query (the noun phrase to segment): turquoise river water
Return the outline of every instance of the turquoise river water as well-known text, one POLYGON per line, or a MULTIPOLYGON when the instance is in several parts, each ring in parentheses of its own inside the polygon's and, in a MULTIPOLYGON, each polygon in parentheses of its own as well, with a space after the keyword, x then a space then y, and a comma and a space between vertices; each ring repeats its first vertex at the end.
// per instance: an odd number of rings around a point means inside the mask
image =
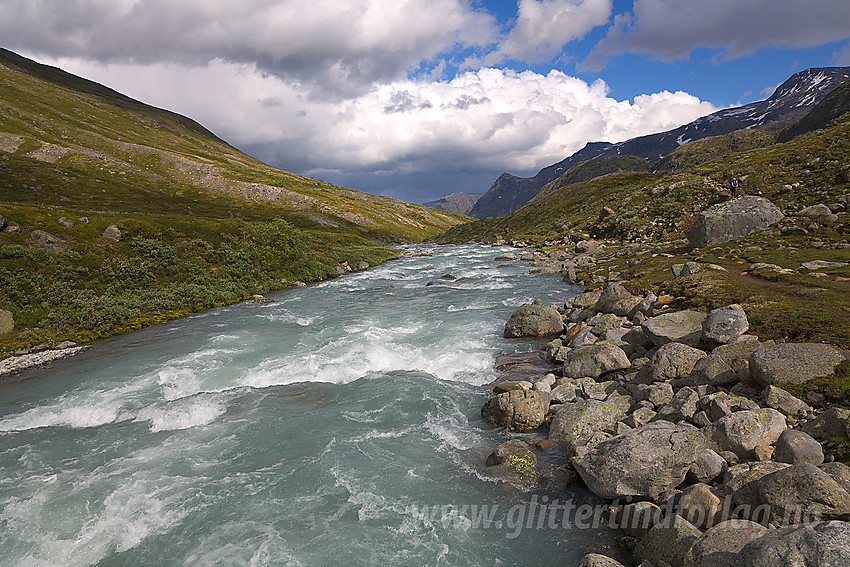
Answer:
POLYGON ((523 493, 500 482, 483 466, 487 453, 508 436, 487 426, 479 417, 497 353, 537 349, 539 342, 503 340, 501 332, 512 309, 535 298, 557 304, 576 292, 554 276, 529 276, 527 265, 517 262, 504 266, 492 260, 502 248, 435 247, 433 257, 409 257, 317 285, 270 294, 277 302, 261 305, 245 302, 103 341, 80 356, 28 374, 25 380, 0 385, 0 565, 96 565, 105 566, 162 565, 425 566, 575 565, 588 548, 610 545, 609 530, 577 529, 531 515, 535 502, 589 499, 582 491, 523 493), (446 286, 425 286, 446 273, 463 279, 446 286))

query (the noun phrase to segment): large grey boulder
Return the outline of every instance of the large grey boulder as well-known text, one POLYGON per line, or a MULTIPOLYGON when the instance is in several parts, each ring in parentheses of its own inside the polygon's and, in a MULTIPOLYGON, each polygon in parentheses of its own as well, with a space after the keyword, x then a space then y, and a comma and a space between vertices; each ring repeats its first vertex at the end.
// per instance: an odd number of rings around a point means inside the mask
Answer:
POLYGON ((679 502, 679 514, 693 524, 702 528, 708 528, 719 522, 723 513, 723 502, 718 494, 720 494, 718 490, 703 483, 698 483, 687 487, 683 490, 679 502))
POLYGON ((592 492, 605 498, 615 499, 629 496, 655 499, 668 490, 677 486, 683 481, 687 472, 705 446, 703 435, 699 429, 685 424, 679 425, 664 421, 655 421, 599 443, 571 461, 573 465, 592 492))
MULTIPOLYGON (((747 520, 726 520, 710 528, 698 538, 685 556, 684 567, 735 567, 738 553, 743 547, 768 533, 768 529, 760 524, 747 520)), ((771 567, 779 567, 777 564, 771 567)))
POLYGON ((544 337, 559 334, 563 329, 563 321, 559 312, 553 308, 541 305, 523 305, 512 314, 505 326, 504 333, 504 338, 535 337, 544 337))
POLYGON ((788 416, 797 417, 802 417, 813 411, 810 406, 798 398, 781 388, 770 385, 761 394, 761 398, 764 405, 777 410, 788 416))
POLYGON ((102 234, 102 237, 107 240, 118 243, 122 238, 122 234, 119 228, 115 225, 111 225, 106 228, 102 234))
POLYGON ((763 345, 751 354, 749 362, 749 366, 751 377, 764 386, 781 383, 802 384, 814 378, 826 376, 834 373, 835 369, 845 358, 843 353, 838 349, 830 345, 817 343, 784 343, 763 345))
POLYGON ((613 313, 613 306, 622 300, 632 298, 632 294, 624 287, 617 283, 612 283, 602 292, 598 300, 594 306, 595 310, 602 313, 613 313))
POLYGON ((613 428, 616 423, 626 417, 632 402, 631 397, 614 392, 606 401, 590 399, 577 402, 564 404, 552 419, 549 432, 549 439, 564 440, 572 454, 577 448, 585 445, 592 438, 594 433, 613 428))
POLYGON ((55 235, 39 230, 35 230, 31 232, 30 241, 33 245, 46 251, 51 254, 60 254, 65 252, 65 244, 55 235))
POLYGON ((663 420, 673 422, 678 422, 682 420, 692 420, 697 411, 697 405, 700 398, 697 392, 688 387, 683 387, 677 392, 669 402, 658 408, 655 420, 663 420))
POLYGON ((581 309, 581 310, 593 308, 600 298, 602 292, 598 290, 581 293, 570 300, 568 304, 571 308, 581 309))
POLYGON ((765 198, 754 196, 746 196, 715 205, 702 212, 685 232, 691 247, 698 248, 738 239, 760 230, 783 219, 784 215, 775 205, 765 198))
POLYGON ((830 521, 782 528, 772 531, 743 547, 740 552, 738 560, 738 567, 779 567, 783 566, 800 567, 845 567, 850 565, 850 524, 839 521, 830 521))
POLYGON ((2 335, 11 332, 15 326, 13 313, 11 311, 0 309, 0 335, 2 335))
POLYGON ((739 380, 744 380, 749 379, 750 375, 749 370, 749 359, 752 353, 760 347, 761 343, 757 340, 743 340, 743 338, 733 343, 719 346, 714 349, 711 354, 719 356, 730 368, 736 372, 739 380))
POLYGON ((832 407, 823 412, 814 419, 803 425, 802 430, 816 439, 827 439, 833 437, 849 436, 850 430, 850 410, 836 407, 832 407))
POLYGON ((692 346, 699 344, 702 336, 702 325, 705 315, 701 313, 688 310, 664 314, 647 319, 642 325, 643 330, 657 347, 672 342, 677 342, 692 346))
POLYGON ((487 457, 485 464, 489 467, 495 467, 499 475, 509 482, 525 487, 533 486, 537 481, 537 457, 526 442, 520 439, 512 439, 500 445, 487 457))
POLYGON ((676 515, 670 515, 649 531, 634 550, 635 559, 639 562, 647 561, 654 566, 664 562, 673 567, 683 567, 686 555, 702 533, 698 528, 680 516, 676 515))
POLYGON ((706 356, 705 352, 678 342, 670 342, 659 347, 648 365, 641 367, 639 379, 655 382, 688 378, 698 361, 706 356))
POLYGON ((578 378, 587 377, 596 378, 606 373, 629 368, 631 364, 625 352, 619 347, 607 340, 572 350, 564 357, 563 377, 578 378))
POLYGON ((514 390, 499 394, 488 400, 481 409, 482 418, 492 425, 516 431, 530 431, 537 428, 542 424, 549 409, 549 393, 531 390, 514 390))
POLYGON ((691 466, 686 479, 691 482, 710 483, 721 475, 728 467, 726 461, 714 451, 710 449, 705 449, 700 453, 692 466, 691 466))
POLYGON ((611 558, 600 554, 590 553, 582 557, 577 567, 624 567, 623 564, 611 558))
POLYGON ((789 467, 791 465, 772 461, 759 461, 743 463, 729 467, 724 474, 722 483, 727 493, 732 494, 744 486, 761 478, 767 475, 789 467))
POLYGON ((847 519, 850 515, 850 496, 835 479, 815 466, 807 463, 800 463, 777 471, 745 485, 732 494, 735 501, 739 506, 749 506, 755 517, 762 511, 767 513, 770 521, 782 525, 830 519, 847 519))
POLYGON ((801 431, 793 430, 789 429, 782 433, 776 443, 776 448, 772 457, 774 461, 792 464, 807 463, 817 466, 823 463, 824 459, 823 449, 820 443, 809 435, 801 431))
POLYGON ((709 447, 718 452, 731 451, 741 458, 758 458, 756 450, 772 445, 787 428, 786 421, 782 413, 770 408, 755 410, 737 411, 714 422, 705 429, 706 437, 709 447))
POLYGON ((698 385, 730 386, 738 383, 738 374, 725 362, 721 356, 712 352, 712 353, 697 360, 689 377, 690 384, 698 385))
POLYGON ((627 504, 620 508, 616 509, 615 519, 617 528, 621 529, 629 535, 641 538, 645 537, 648 531, 663 520, 663 512, 660 507, 650 502, 642 501, 633 503, 627 504))
POLYGON ((748 330, 749 324, 746 314, 742 308, 737 304, 733 304, 726 307, 713 310, 707 315, 702 324, 704 342, 707 344, 726 344, 734 341, 748 330))

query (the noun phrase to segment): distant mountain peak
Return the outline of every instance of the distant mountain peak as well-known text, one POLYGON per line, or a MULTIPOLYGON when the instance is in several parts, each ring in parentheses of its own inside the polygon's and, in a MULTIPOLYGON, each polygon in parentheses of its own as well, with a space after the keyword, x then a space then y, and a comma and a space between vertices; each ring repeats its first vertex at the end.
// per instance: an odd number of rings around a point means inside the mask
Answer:
POLYGON ((521 178, 503 172, 468 214, 477 218, 502 217, 516 210, 530 200, 548 183, 556 179, 579 163, 604 156, 637 156, 649 162, 657 162, 681 146, 691 141, 726 134, 743 129, 754 129, 772 131, 780 130, 796 122, 835 88, 850 78, 850 67, 826 67, 807 69, 794 74, 775 89, 774 93, 766 100, 723 110, 701 117, 690 123, 669 131, 643 136, 617 143, 591 142, 570 157, 544 168, 533 177, 521 178))

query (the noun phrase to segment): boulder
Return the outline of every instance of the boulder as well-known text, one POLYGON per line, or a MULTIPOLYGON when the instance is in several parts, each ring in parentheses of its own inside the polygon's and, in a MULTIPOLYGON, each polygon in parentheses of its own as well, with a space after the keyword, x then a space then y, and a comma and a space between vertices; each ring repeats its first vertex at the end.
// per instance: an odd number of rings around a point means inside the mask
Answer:
POLYGON ((623 564, 613 559, 603 555, 592 553, 584 555, 576 567, 624 567, 623 564))
POLYGON ((598 337, 603 335, 608 331, 618 329, 620 329, 626 321, 624 319, 613 314, 599 314, 586 322, 591 328, 591 332, 598 337))
POLYGON ((641 378, 650 380, 654 382, 687 378, 691 375, 693 368, 698 361, 706 356, 705 352, 688 346, 679 342, 672 342, 661 345, 652 358, 650 364, 645 366, 640 370, 641 378))
POLYGON ((691 421, 698 410, 697 405, 699 398, 697 392, 688 387, 682 387, 668 403, 658 408, 655 420, 663 420, 675 423, 684 420, 691 421))
POLYGON ((706 438, 710 448, 718 452, 730 450, 742 458, 757 458, 757 449, 772 445, 787 428, 784 416, 774 409, 767 408, 756 410, 738 411, 718 420, 706 428, 706 438))
POLYGON ((777 410, 788 416, 797 417, 802 417, 813 411, 811 407, 803 401, 784 390, 776 386, 770 385, 761 394, 761 399, 764 405, 777 410))
POLYGON ((581 455, 574 458, 572 464, 592 492, 605 498, 615 499, 628 496, 654 499, 682 483, 688 470, 705 447, 704 439, 700 430, 692 426, 675 424, 663 421, 654 421, 597 444, 581 455))
POLYGON ((595 306, 601 296, 602 292, 597 290, 582 293, 573 298, 571 304, 571 308, 584 309, 589 309, 595 306))
POLYGON ((598 343, 574 349, 565 355, 563 376, 573 378, 587 377, 596 378, 609 372, 628 368, 632 365, 625 352, 619 347, 607 341, 603 341, 598 343))
POLYGON ((687 474, 687 479, 692 482, 709 483, 718 478, 728 467, 726 461, 714 451, 710 449, 705 449, 700 453, 687 474))
POLYGON ((781 525, 830 519, 845 519, 850 517, 850 496, 835 479, 815 466, 807 463, 793 465, 762 477, 743 486, 733 493, 733 497, 738 506, 749 506, 754 514, 758 514, 760 508, 768 513, 770 521, 781 525))
POLYGON ((679 502, 680 515, 694 525, 703 528, 711 527, 721 520, 722 509, 723 503, 716 490, 704 483, 698 483, 687 487, 682 492, 679 502))
POLYGON ((35 230, 31 232, 30 241, 33 245, 46 251, 51 254, 60 254, 65 252, 65 244, 56 236, 41 230, 35 230))
POLYGON ((773 460, 779 462, 792 464, 807 463, 817 466, 823 463, 824 459, 823 449, 820 443, 809 435, 801 431, 793 430, 788 429, 782 433, 776 443, 776 448, 773 455, 773 460))
POLYGON ((638 401, 648 401, 655 407, 663 406, 672 400, 674 396, 674 391, 672 385, 668 383, 662 382, 654 384, 638 384, 631 387, 634 395, 638 401))
POLYGON ((817 567, 845 567, 850 564, 850 524, 838 521, 831 521, 795 526, 791 526, 771 531, 743 547, 738 556, 738 567, 777 567, 784 566, 817 567))
POLYGON ((737 342, 719 346, 713 349, 711 354, 719 356, 731 369, 735 371, 741 381, 749 379, 749 359, 752 353, 760 347, 761 343, 757 340, 744 340, 742 336, 737 342))
POLYGON ((508 481, 525 486, 533 486, 537 481, 537 457, 526 442, 520 439, 511 439, 497 447, 487 458, 485 464, 489 467, 498 467, 499 475, 505 477, 508 481))
POLYGON ((790 465, 783 463, 779 463, 772 461, 762 461, 743 463, 729 467, 724 474, 722 483, 727 494, 732 494, 744 486, 761 478, 767 475, 789 467, 790 465))
POLYGON ((0 215, 0 231, 3 231, 8 225, 8 221, 6 217, 1 214, 0 215))
POLYGON ((494 258, 495 261, 512 261, 517 259, 517 255, 515 253, 511 252, 506 252, 494 258))
POLYGON ((654 565, 659 565, 662 561, 673 567, 683 567, 685 558, 688 552, 702 534, 698 528, 680 516, 676 515, 670 515, 650 530, 633 551, 637 562, 648 562, 654 565))
POLYGON ((70 228, 74 226, 76 224, 75 221, 66 217, 60 217, 57 221, 57 223, 61 226, 65 228, 70 228))
POLYGON ((3 335, 12 331, 15 325, 13 313, 11 311, 0 309, 0 335, 3 335))
POLYGON ((738 304, 733 304, 726 307, 713 310, 706 317, 702 323, 702 331, 705 344, 726 344, 734 341, 748 330, 749 324, 747 317, 743 309, 738 304))
POLYGON ((636 537, 642 538, 646 536, 647 532, 660 523, 663 517, 663 512, 660 507, 650 502, 642 501, 628 504, 616 510, 615 518, 616 526, 629 535, 636 537))
POLYGON ((694 385, 732 386, 738 382, 738 375, 723 359, 719 354, 712 353, 699 359, 694 363, 692 371, 689 377, 689 382, 694 385))
POLYGON ((481 410, 482 419, 493 425, 516 431, 530 431, 536 429, 542 424, 549 409, 549 397, 548 393, 531 390, 515 390, 496 395, 485 403, 481 410))
POLYGON ((664 314, 647 319, 642 325, 643 330, 657 347, 672 342, 677 342, 692 346, 696 346, 702 338, 702 325, 705 315, 694 311, 686 310, 664 314))
POLYGON ((687 262, 682 264, 675 264, 671 266, 671 270, 675 278, 683 276, 695 274, 699 272, 703 269, 703 265, 697 262, 687 262))
POLYGON ((561 315, 556 309, 540 305, 523 305, 512 314, 507 323, 504 330, 504 338, 531 337, 545 337, 559 334, 563 329, 563 321, 561 315))
POLYGON ((595 310, 602 313, 613 313, 613 307, 619 302, 623 300, 633 298, 632 294, 624 287, 617 283, 612 283, 602 292, 598 300, 594 306, 595 310))
POLYGON ((828 439, 832 437, 847 437, 850 426, 850 410, 836 407, 832 407, 823 412, 814 419, 803 425, 802 430, 806 433, 819 440, 828 439))
POLYGON ((686 555, 684 563, 684 567, 735 567, 738 552, 749 543, 767 534, 769 530, 760 524, 746 520, 726 520, 710 528, 697 539, 686 555))
POLYGON ((702 212, 685 232, 691 248, 698 248, 738 239, 767 227, 783 219, 784 215, 775 205, 765 198, 754 196, 746 196, 715 205, 702 212))
POLYGON ((626 417, 632 402, 631 397, 616 393, 604 401, 594 400, 584 400, 572 403, 565 403, 553 418, 549 430, 549 439, 562 440, 566 442, 571 453, 589 442, 594 433, 613 428, 616 423, 626 417))
POLYGON ((802 384, 814 378, 826 376, 834 373, 835 369, 845 358, 843 353, 837 348, 827 344, 811 343, 785 343, 781 344, 767 344, 760 347, 751 354, 749 361, 750 376, 763 386, 783 383, 802 384))
POLYGON ((850 467, 842 463, 833 461, 833 462, 823 464, 818 467, 819 468, 831 476, 843 488, 850 493, 850 467))
POLYGON ((111 225, 106 228, 102 234, 102 237, 107 240, 114 242, 119 242, 122 238, 122 234, 119 228, 115 225, 111 225))
POLYGON ((612 308, 612 313, 620 317, 632 317, 636 311, 642 300, 636 297, 631 296, 621 300, 614 304, 612 308))
POLYGON ((815 217, 819 217, 826 214, 827 215, 832 214, 832 212, 827 205, 823 204, 818 204, 816 205, 810 206, 803 209, 796 215, 800 216, 815 217))

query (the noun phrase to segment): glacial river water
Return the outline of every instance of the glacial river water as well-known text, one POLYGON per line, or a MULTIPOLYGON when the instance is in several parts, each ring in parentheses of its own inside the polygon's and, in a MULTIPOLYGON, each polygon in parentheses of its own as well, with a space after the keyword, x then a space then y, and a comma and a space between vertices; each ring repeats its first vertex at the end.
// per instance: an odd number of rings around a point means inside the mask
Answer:
POLYGON ((435 247, 433 257, 408 257, 331 281, 268 295, 277 301, 262 305, 245 302, 103 341, 81 356, 32 373, 24 381, 0 384, 0 565, 43 565, 156 566, 161 565, 426 566, 575 565, 587 549, 606 549, 612 534, 604 529, 575 529, 558 519, 533 515, 536 502, 589 501, 583 491, 522 493, 498 481, 484 465, 487 453, 507 436, 487 426, 479 417, 497 353, 535 349, 540 342, 503 340, 504 322, 516 307, 535 298, 557 304, 576 292, 554 276, 529 276, 527 264, 493 262, 503 248, 435 247), (462 279, 445 286, 425 286, 446 273, 462 279))

